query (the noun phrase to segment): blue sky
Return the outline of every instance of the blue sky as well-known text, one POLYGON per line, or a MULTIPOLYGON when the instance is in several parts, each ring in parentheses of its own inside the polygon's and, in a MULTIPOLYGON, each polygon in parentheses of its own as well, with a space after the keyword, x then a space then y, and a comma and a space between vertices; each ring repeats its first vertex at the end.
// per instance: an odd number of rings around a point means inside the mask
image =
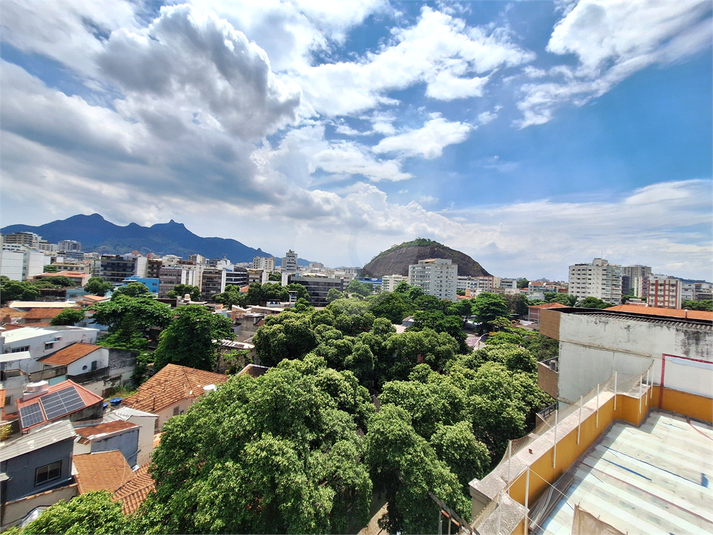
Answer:
POLYGON ((198 235, 229 237, 280 256, 288 249, 328 265, 362 265, 390 245, 419 237, 430 237, 469 254, 495 275, 565 279, 568 265, 604 255, 612 263, 652 265, 655 272, 713 280, 713 160, 711 3, 704 0, 676 1, 402 2, 375 0, 335 2, 244 2, 213 0, 183 4, 127 1, 23 2, 3 1, 2 64, 2 224, 39 224, 81 213, 99 213, 116 224, 180 221, 198 235))

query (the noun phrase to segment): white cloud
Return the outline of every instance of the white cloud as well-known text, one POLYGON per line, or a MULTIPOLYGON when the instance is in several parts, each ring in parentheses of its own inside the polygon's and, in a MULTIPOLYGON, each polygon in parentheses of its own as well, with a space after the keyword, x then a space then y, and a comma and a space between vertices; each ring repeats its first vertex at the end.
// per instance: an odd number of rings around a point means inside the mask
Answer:
POLYGON ((459 122, 450 122, 443 118, 436 116, 425 123, 422 128, 384 138, 372 149, 376 154, 395 152, 405 156, 420 156, 428 159, 432 159, 441 156, 444 146, 461 143, 466 140, 473 127, 467 124, 459 122))
MULTIPOLYGON (((555 108, 567 102, 581 105, 605 93, 630 75, 655 63, 666 64, 698 52, 711 43, 710 3, 705 0, 685 0, 678 2, 660 2, 652 0, 622 0, 607 2, 599 0, 582 0, 576 6, 568 5, 563 17, 555 27, 547 47, 548 52, 560 55, 575 54, 579 62, 575 70, 562 66, 551 69, 550 75, 565 75, 565 81, 522 85, 523 97, 517 106, 523 112, 523 119, 515 123, 522 128, 551 121, 555 108)), ((534 71, 525 70, 531 78, 534 71)))
POLYGON ((485 111, 487 112, 483 112, 478 115, 478 121, 480 125, 484 125, 489 123, 493 121, 497 118, 498 114, 495 112, 485 111))
POLYGON ((488 78, 472 76, 490 72, 501 67, 518 65, 532 60, 536 55, 513 44, 505 32, 498 30, 489 33, 483 28, 466 26, 464 21, 424 6, 418 23, 413 27, 393 31, 393 42, 385 46, 377 53, 366 54, 359 62, 343 62, 320 65, 307 70, 300 76, 299 81, 310 103, 317 112, 328 115, 347 115, 374 108, 382 104, 393 103, 384 94, 391 90, 402 89, 424 81, 427 85, 427 95, 435 99, 448 100, 481 95, 488 78))

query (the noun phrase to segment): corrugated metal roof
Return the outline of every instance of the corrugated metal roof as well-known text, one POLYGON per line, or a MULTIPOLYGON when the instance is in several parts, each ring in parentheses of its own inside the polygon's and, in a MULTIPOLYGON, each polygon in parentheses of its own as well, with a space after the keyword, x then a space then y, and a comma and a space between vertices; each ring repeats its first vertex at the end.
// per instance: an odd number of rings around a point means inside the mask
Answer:
POLYGON ((70 421, 64 420, 47 425, 17 439, 10 441, 0 443, 0 462, 20 456, 40 449, 49 445, 69 439, 73 439, 76 435, 70 421))

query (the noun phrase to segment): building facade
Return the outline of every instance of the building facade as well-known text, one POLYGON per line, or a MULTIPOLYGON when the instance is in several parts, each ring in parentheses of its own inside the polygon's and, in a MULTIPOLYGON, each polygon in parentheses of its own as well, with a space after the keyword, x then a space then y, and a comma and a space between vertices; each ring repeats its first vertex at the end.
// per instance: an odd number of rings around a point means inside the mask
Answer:
POLYGON ((435 296, 441 299, 456 300, 457 278, 457 274, 458 266, 449 259, 429 259, 425 260, 421 260, 416 264, 409 265, 409 275, 408 280, 409 284, 422 288, 426 294, 435 296))
POLYGON ((649 307, 680 309, 682 301, 682 281, 678 278, 656 275, 652 275, 648 277, 648 288, 647 303, 649 307))
POLYGON ((408 278, 409 277, 397 274, 385 276, 382 277, 382 291, 393 292, 398 285, 402 282, 408 282, 408 278))
POLYGON ((614 305, 620 303, 622 294, 622 287, 621 266, 609 264, 607 260, 600 258, 595 258, 592 263, 569 265, 569 295, 575 295, 581 298, 594 297, 614 305))
POLYGON ((288 250, 287 254, 282 259, 281 268, 283 273, 296 273, 298 270, 298 254, 291 250, 288 250))

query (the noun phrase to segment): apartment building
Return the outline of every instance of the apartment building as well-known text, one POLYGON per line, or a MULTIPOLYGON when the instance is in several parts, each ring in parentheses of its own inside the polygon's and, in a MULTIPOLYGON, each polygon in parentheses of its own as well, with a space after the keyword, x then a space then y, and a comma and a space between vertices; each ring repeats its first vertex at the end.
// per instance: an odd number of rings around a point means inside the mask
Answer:
POLYGON ((647 305, 650 307, 680 309, 682 301, 682 280, 673 277, 658 275, 652 275, 648 277, 647 305))
POLYGON ((258 269, 266 271, 270 273, 275 271, 275 257, 253 257, 253 269, 258 269))
POLYGON ((591 296, 612 304, 620 304, 622 293, 621 266, 609 264, 606 259, 595 258, 592 263, 569 265, 569 294, 583 298, 591 296))
POLYGON ((456 300, 457 278, 457 274, 458 264, 453 264, 451 259, 425 259, 409 266, 409 272, 408 283, 415 286, 422 288, 426 294, 435 296, 441 299, 456 300))
POLYGON ((382 279, 382 291, 393 292, 398 285, 402 282, 407 282, 409 277, 397 274, 393 275, 383 276, 382 279))
POLYGON ((634 295, 639 298, 647 296, 643 292, 642 279, 651 275, 651 266, 634 265, 632 266, 624 266, 621 268, 622 282, 622 295, 634 295))
POLYGON ((298 270, 298 257, 297 253, 289 249, 286 255, 282 259, 281 268, 283 273, 296 273, 298 270))

